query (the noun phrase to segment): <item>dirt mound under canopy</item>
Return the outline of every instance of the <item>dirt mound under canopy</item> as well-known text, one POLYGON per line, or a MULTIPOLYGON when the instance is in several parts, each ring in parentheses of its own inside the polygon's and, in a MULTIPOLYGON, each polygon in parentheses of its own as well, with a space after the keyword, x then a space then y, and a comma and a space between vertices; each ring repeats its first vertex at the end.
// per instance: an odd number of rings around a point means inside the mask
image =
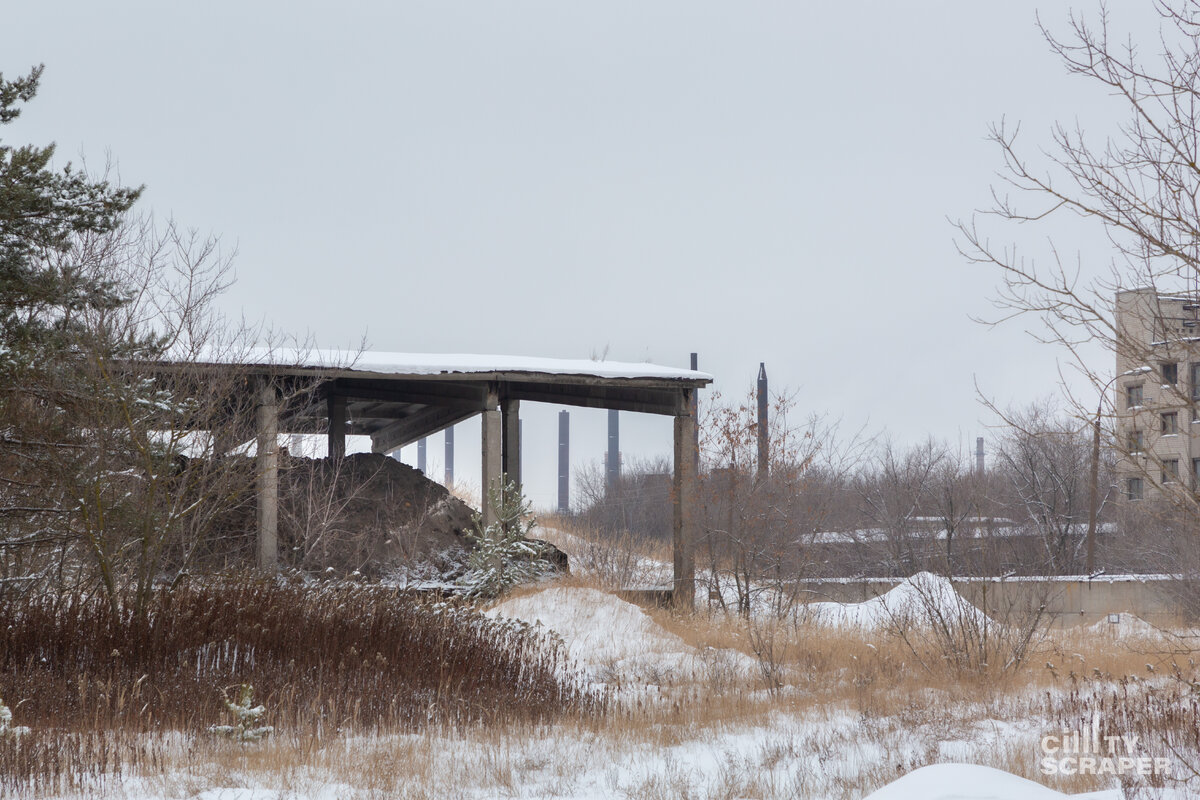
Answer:
POLYGON ((397 564, 426 560, 443 554, 464 556, 472 548, 466 532, 473 530, 474 509, 417 470, 383 454, 352 454, 340 460, 285 457, 280 459, 280 550, 291 549, 290 559, 303 558, 296 566, 377 573, 397 564))
MULTIPOLYGON (((283 454, 279 462, 279 506, 278 537, 280 561, 286 566, 314 573, 361 574, 369 578, 384 578, 401 574, 417 580, 451 582, 465 572, 473 542, 466 534, 474 530, 475 510, 414 468, 385 455, 364 453, 348 455, 342 459, 311 459, 283 454)), ((255 509, 251 501, 221 526, 227 531, 254 531, 255 509)), ((554 548, 545 556, 560 570, 566 571, 566 556, 554 548)))

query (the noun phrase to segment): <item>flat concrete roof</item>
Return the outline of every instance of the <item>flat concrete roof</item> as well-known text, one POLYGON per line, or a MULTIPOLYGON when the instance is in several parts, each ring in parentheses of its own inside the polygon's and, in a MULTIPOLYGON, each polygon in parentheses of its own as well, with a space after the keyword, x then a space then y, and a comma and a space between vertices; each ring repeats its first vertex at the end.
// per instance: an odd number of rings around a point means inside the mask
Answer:
POLYGON ((404 353, 326 349, 290 349, 274 348, 214 354, 185 362, 159 361, 166 373, 177 367, 239 371, 249 380, 270 380, 283 390, 279 424, 281 432, 369 435, 377 452, 388 452, 501 404, 526 401, 679 416, 693 413, 694 390, 713 382, 709 373, 646 363, 501 355, 404 353), (344 419, 344 427, 331 421, 344 419))
POLYGON ((217 363, 231 363, 278 368, 292 367, 324 371, 333 374, 343 373, 393 378, 448 376, 566 376, 624 380, 678 381, 700 385, 711 383, 714 376, 703 372, 648 363, 503 355, 410 353, 371 351, 358 352, 333 349, 305 350, 288 349, 284 350, 255 349, 242 358, 216 358, 217 363))

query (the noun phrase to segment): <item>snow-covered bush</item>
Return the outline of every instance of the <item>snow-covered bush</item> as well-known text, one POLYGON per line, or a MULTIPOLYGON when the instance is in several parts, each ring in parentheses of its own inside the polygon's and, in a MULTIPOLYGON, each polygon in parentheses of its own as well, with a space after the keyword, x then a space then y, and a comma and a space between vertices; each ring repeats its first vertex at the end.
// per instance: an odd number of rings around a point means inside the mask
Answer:
POLYGON ((530 541, 528 536, 538 523, 530 512, 530 502, 519 493, 511 480, 502 487, 489 490, 489 501, 497 511, 497 520, 486 527, 482 523, 482 516, 477 514, 474 519, 475 531, 467 534, 475 544, 463 582, 467 588, 466 595, 473 597, 497 597, 513 586, 536 579, 551 570, 551 565, 543 558, 544 550, 542 543, 530 541))
POLYGON ((0 698, 0 737, 7 736, 20 736, 31 732, 28 727, 12 725, 13 714, 9 707, 5 705, 2 698, 0 698))
POLYGON ((271 726, 257 725, 266 710, 264 705, 253 706, 253 690, 250 684, 241 684, 236 701, 230 699, 227 695, 224 702, 234 721, 234 725, 219 725, 210 727, 208 732, 243 742, 256 742, 272 734, 275 729, 271 726))

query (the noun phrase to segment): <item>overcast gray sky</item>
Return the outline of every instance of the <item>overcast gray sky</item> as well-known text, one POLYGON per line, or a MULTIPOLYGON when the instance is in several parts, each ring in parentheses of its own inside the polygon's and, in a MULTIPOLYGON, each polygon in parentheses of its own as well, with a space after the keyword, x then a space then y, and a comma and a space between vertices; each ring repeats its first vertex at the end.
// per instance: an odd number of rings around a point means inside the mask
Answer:
MULTIPOLYGON (((797 413, 828 412, 849 428, 887 429, 901 443, 932 435, 966 443, 993 421, 977 403, 975 383, 1004 403, 1028 401, 1055 390, 1057 353, 1028 339, 1020 324, 990 331, 969 319, 986 313, 997 276, 958 257, 949 222, 986 203, 1000 154, 984 140, 990 121, 1021 120, 1031 143, 1047 141, 1052 120, 1103 115, 1098 96, 1059 68, 1039 37, 1033 2, 802 3, 798 2, 341 2, 42 2, 7 3, 0 28, 0 70, 9 78, 45 62, 40 95, 4 134, 9 143, 57 141, 61 157, 100 163, 110 151, 125 182, 148 186, 141 207, 220 236, 237 251, 237 283, 224 299, 227 310, 313 335, 325 347, 356 343, 364 332, 375 350, 498 353, 577 358, 606 352, 611 359, 685 366, 692 350, 726 396, 748 391, 762 360, 775 387, 796 390, 797 413)), ((529 491, 540 505, 554 501, 554 409, 525 410, 529 491)), ((624 451, 632 456, 670 452, 670 421, 623 416, 624 451)), ((601 457, 603 412, 573 411, 576 463, 601 457)), ((477 426, 459 431, 459 473, 477 481, 477 426)), ((1062 29, 1066 7, 1044 2, 1043 20, 1062 29)), ((441 436, 429 446, 440 476, 441 436)))

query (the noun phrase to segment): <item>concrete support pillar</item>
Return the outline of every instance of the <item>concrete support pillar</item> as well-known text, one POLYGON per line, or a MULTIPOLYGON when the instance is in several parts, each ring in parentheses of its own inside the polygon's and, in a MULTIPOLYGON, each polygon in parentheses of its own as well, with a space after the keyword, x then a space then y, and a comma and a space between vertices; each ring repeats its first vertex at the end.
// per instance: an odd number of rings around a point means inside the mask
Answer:
POLYGON ((485 526, 498 521, 498 511, 492 504, 490 496, 500 484, 503 470, 502 457, 502 426, 501 411, 490 407, 482 413, 481 505, 482 519, 485 526))
POLYGON ((447 489, 452 489, 454 482, 454 426, 450 426, 444 430, 444 484, 447 489))
POLYGON ((611 500, 619 493, 620 474, 619 411, 615 409, 608 409, 608 433, 606 463, 606 493, 611 500))
POLYGON ((521 472, 521 444, 520 437, 519 400, 506 398, 501 404, 502 426, 502 470, 505 481, 515 483, 518 494, 521 490, 522 479, 521 472))
POLYGON ((258 566, 263 569, 275 569, 277 564, 278 498, 278 459, 279 403, 277 390, 271 382, 265 381, 258 386, 257 409, 257 445, 256 468, 257 510, 257 548, 258 566))
POLYGON ((344 458, 346 450, 346 429, 347 417, 346 398, 332 393, 327 397, 328 435, 328 443, 327 454, 330 459, 344 458))
POLYGON ((568 410, 560 410, 559 415, 559 445, 558 468, 558 512, 563 515, 568 515, 570 511, 569 492, 570 474, 569 435, 570 419, 568 410))
POLYGON ((698 494, 696 463, 694 457, 694 444, 696 433, 695 390, 688 390, 685 404, 686 410, 674 418, 673 545, 673 586, 672 603, 675 610, 692 611, 695 606, 695 511, 698 494))

